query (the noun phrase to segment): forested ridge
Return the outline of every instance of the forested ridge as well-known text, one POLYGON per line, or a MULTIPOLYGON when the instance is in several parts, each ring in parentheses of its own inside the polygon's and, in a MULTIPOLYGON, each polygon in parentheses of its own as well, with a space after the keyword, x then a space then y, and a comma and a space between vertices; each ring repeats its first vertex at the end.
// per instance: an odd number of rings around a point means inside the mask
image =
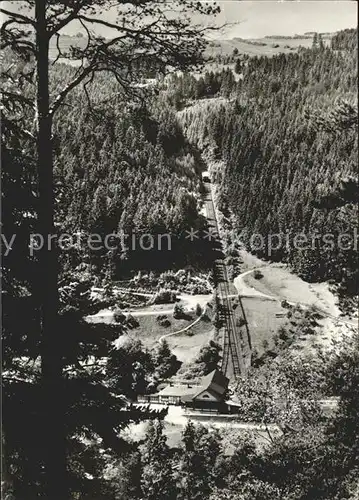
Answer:
MULTIPOLYGON (((199 191, 198 169, 189 148, 186 144, 173 112, 168 108, 154 109, 151 117, 146 107, 125 102, 125 96, 110 99, 108 103, 92 110, 86 106, 86 99, 73 95, 70 110, 66 109, 59 118, 59 125, 56 130, 59 143, 56 158, 55 176, 63 185, 61 201, 59 207, 65 226, 72 229, 76 227, 89 231, 115 231, 119 230, 148 232, 162 230, 179 232, 193 216, 186 208, 192 206, 194 213, 197 209, 195 194, 199 191)), ((92 94, 103 97, 109 82, 104 78, 97 82, 92 94)))
POLYGON ((216 180, 220 185, 222 210, 228 215, 228 209, 233 215, 233 230, 242 242, 262 257, 289 262, 295 271, 306 279, 316 281, 330 279, 340 284, 343 293, 356 294, 357 262, 355 244, 357 221, 357 113, 356 109, 357 73, 356 30, 337 33, 332 42, 332 48, 316 45, 311 49, 301 49, 297 54, 282 54, 272 57, 254 57, 241 67, 241 77, 231 91, 231 103, 219 103, 215 106, 188 108, 181 112, 181 120, 189 139, 224 161, 224 168, 218 172, 216 180), (303 232, 310 242, 309 248, 294 248, 294 236, 303 232), (253 234, 260 235, 265 243, 260 249, 250 243, 253 234), (283 243, 277 248, 268 249, 268 237, 277 234, 273 248, 280 238, 283 243), (346 249, 339 248, 338 237, 347 233, 348 238, 344 238, 346 249))
MULTIPOLYGON (((104 236, 113 233, 139 236, 146 234, 154 236, 170 234, 173 252, 161 257, 163 264, 155 259, 151 261, 150 251, 146 256, 147 266, 157 267, 184 264, 191 261, 190 250, 177 249, 176 242, 191 225, 200 227, 203 223, 199 215, 199 204, 200 180, 196 160, 189 146, 185 141, 172 110, 167 107, 154 107, 151 114, 145 107, 127 105, 122 99, 94 112, 90 110, 81 111, 83 103, 76 101, 73 110, 62 117, 61 126, 58 130, 61 152, 55 159, 55 174, 61 184, 59 210, 59 218, 65 231, 81 230, 88 234, 96 233, 104 236)), ((113 266, 128 270, 139 265, 134 258, 135 249, 124 251, 120 244, 111 257, 113 266), (124 258, 133 259, 126 266, 122 263, 124 258)), ((106 265, 105 256, 96 254, 98 268, 101 272, 106 265)), ((97 90, 100 95, 106 84, 105 80, 97 90)), ((141 262, 144 257, 138 256, 137 262, 141 262)), ((182 246, 186 244, 183 237, 182 246)))
MULTIPOLYGON (((185 231, 191 227, 198 228, 204 227, 205 220, 199 215, 201 190, 200 167, 196 150, 186 140, 173 110, 167 101, 153 92, 139 97, 137 102, 128 98, 116 81, 109 75, 97 75, 84 94, 79 88, 68 98, 66 107, 60 108, 54 126, 54 173, 56 204, 56 223, 59 233, 74 235, 80 233, 82 240, 88 235, 95 234, 104 239, 107 235, 114 234, 110 244, 115 250, 101 249, 93 251, 86 246, 80 251, 74 247, 61 253, 62 264, 67 271, 82 263, 89 264, 95 274, 114 278, 122 276, 132 269, 141 268, 145 259, 147 268, 162 269, 190 264, 197 265, 198 259, 204 256, 205 244, 188 242, 185 237, 185 231), (153 236, 155 242, 153 251, 140 251, 139 238, 145 234, 153 236), (156 236, 169 235, 170 244, 163 243, 162 251, 158 254, 156 236), (127 240, 121 239, 121 234, 126 235, 127 240)), ((19 179, 30 189, 27 210, 31 221, 36 209, 36 194, 32 187, 37 180, 30 152, 27 172, 19 172, 19 179)), ((58 64, 51 69, 55 87, 61 88, 62 82, 71 80, 74 70, 66 64, 58 64)), ((12 186, 11 179, 6 183, 15 159, 13 153, 7 159, 4 172, 5 188, 12 186)), ((4 208, 4 233, 10 236, 13 228, 7 222, 7 215, 12 208, 7 199, 4 208)), ((20 155, 33 149, 30 141, 17 138, 17 148, 25 147, 20 155)), ((11 187, 14 196, 23 186, 11 187)), ((30 116, 26 123, 31 130, 30 116)), ((32 93, 25 87, 29 99, 32 93)), ((5 53, 5 61, 12 56, 5 53)))

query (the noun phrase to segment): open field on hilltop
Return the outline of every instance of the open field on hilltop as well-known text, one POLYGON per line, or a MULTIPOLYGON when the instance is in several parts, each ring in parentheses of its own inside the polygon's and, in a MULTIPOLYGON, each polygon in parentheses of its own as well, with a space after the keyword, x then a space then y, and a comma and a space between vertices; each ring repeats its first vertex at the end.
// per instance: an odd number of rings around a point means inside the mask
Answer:
MULTIPOLYGON (((251 56, 271 56, 281 53, 288 53, 296 51, 300 47, 312 47, 312 37, 308 36, 304 36, 299 38, 286 38, 276 37, 270 38, 248 39, 235 38, 231 39, 211 41, 205 52, 206 56, 215 57, 216 55, 227 56, 232 55, 235 48, 238 49, 239 54, 245 54, 251 56)), ((60 40, 60 50, 64 53, 69 50, 70 46, 75 46, 81 48, 85 48, 86 44, 86 38, 65 35, 61 35, 60 40)), ((50 42, 50 52, 49 50, 50 59, 56 59, 58 52, 56 45, 56 39, 52 38, 50 42)), ((217 68, 215 62, 209 71, 220 71, 224 65, 218 65, 217 68)), ((331 35, 324 35, 323 38, 324 43, 329 43, 331 35)), ((233 67, 233 65, 227 65, 224 67, 233 67)))
MULTIPOLYGON (((83 49, 86 47, 86 37, 78 37, 70 36, 62 34, 59 40, 59 46, 62 53, 66 54, 70 47, 73 46, 83 49)), ((50 40, 49 55, 50 60, 54 59, 58 56, 57 41, 55 37, 50 40)))
MULTIPOLYGON (((236 38, 211 42, 210 46, 206 50, 206 55, 213 57, 217 55, 226 56, 232 55, 234 49, 237 49, 239 54, 245 54, 251 56, 272 56, 281 53, 290 53, 295 51, 300 47, 308 48, 312 46, 312 37, 303 37, 297 38, 284 38, 280 37, 253 39, 244 39, 236 38)), ((324 43, 329 43, 330 35, 323 37, 324 43)))

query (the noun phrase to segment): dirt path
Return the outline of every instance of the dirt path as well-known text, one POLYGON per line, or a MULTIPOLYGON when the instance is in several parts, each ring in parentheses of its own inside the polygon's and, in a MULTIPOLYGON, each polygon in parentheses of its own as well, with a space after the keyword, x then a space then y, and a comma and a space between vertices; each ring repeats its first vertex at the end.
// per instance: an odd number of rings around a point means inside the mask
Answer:
MULTIPOLYGON (((236 415, 217 414, 200 412, 188 412, 180 406, 168 405, 168 412, 164 419, 164 422, 173 425, 178 425, 184 427, 187 425, 188 421, 195 421, 208 427, 217 428, 227 428, 227 427, 246 430, 266 430, 267 428, 271 430, 280 430, 276 424, 249 423, 240 421, 236 415)), ((166 405, 154 403, 150 403, 150 409, 159 410, 166 408, 166 405)), ((139 406, 143 406, 143 403, 139 403, 139 406)))
POLYGON ((205 315, 206 311, 203 311, 201 315, 189 325, 177 331, 166 334, 161 336, 158 340, 159 343, 163 340, 169 337, 171 337, 175 335, 183 333, 187 331, 197 324, 203 317, 205 315))
MULTIPOLYGON (((171 305, 165 304, 162 308, 160 304, 156 305, 127 310, 127 309, 122 310, 123 314, 128 315, 132 315, 133 317, 150 316, 155 316, 164 314, 169 315, 173 314, 175 304, 171 305)), ((190 313, 194 312, 198 303, 204 310, 208 302, 212 300, 212 294, 199 295, 179 294, 177 303, 183 306, 185 313, 190 313)), ((104 309, 95 314, 87 317, 87 320, 91 322, 112 322, 114 311, 113 309, 104 309)), ((151 298, 155 294, 131 291, 126 290, 126 293, 137 296, 142 296, 151 298)), ((120 289, 114 289, 114 293, 124 293, 124 290, 120 289)), ((102 288, 97 288, 92 290, 96 292, 101 292, 102 288)))
POLYGON ((259 291, 245 283, 244 279, 247 275, 251 274, 255 271, 263 268, 257 268, 246 271, 242 273, 238 276, 234 278, 234 284, 238 292, 242 297, 251 298, 251 297, 260 298, 271 300, 277 300, 273 295, 269 295, 259 291))

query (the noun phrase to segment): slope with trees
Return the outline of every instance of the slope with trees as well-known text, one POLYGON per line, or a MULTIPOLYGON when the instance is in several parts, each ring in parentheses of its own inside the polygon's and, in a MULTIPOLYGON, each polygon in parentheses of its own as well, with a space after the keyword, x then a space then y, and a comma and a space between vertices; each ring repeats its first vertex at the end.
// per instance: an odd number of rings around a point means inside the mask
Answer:
POLYGON ((232 93, 233 103, 220 103, 212 113, 210 107, 181 112, 181 120, 189 138, 201 147, 211 150, 217 157, 223 159, 225 167, 217 173, 215 181, 219 183, 221 208, 225 214, 232 213, 234 221, 233 231, 252 251, 262 257, 290 263, 293 269, 309 281, 332 280, 342 297, 358 295, 356 241, 358 189, 356 181, 357 163, 357 104, 356 97, 357 79, 356 30, 337 35, 333 40, 334 46, 339 42, 343 50, 336 50, 319 44, 310 49, 301 49, 297 54, 282 54, 272 57, 251 58, 242 70, 243 78, 238 81, 236 91, 232 93), (273 237, 273 246, 269 248, 270 235, 278 235, 273 237))
POLYGON ((236 390, 241 398, 241 408, 252 419, 262 419, 263 425, 269 422, 275 422, 282 428, 280 433, 274 433, 268 426, 259 443, 247 434, 236 435, 235 430, 221 431, 188 422, 182 432, 181 440, 176 447, 170 448, 167 443, 164 426, 160 423, 150 423, 146 436, 125 462, 122 458, 109 464, 112 471, 109 481, 114 491, 122 491, 122 497, 131 500, 135 498, 148 499, 158 498, 228 500, 276 499, 305 500, 311 499, 332 500, 342 498, 357 499, 359 466, 358 457, 359 432, 357 418, 359 400, 358 395, 358 366, 359 338, 357 334, 350 339, 345 339, 330 352, 325 353, 320 363, 308 357, 304 362, 289 356, 283 358, 281 364, 269 362, 254 375, 250 384, 242 379, 236 390), (338 396, 338 409, 329 417, 324 417, 317 402, 324 396, 338 396))
MULTIPOLYGON (((4 427, 7 469, 16 498, 43 498, 54 499, 104 497, 97 480, 102 478, 102 473, 89 474, 94 462, 87 460, 87 454, 99 456, 99 443, 116 454, 126 449, 117 433, 130 422, 152 417, 147 410, 128 408, 122 397, 113 393, 98 374, 82 370, 79 357, 99 359, 86 340, 88 325, 81 324, 82 311, 72 309, 67 302, 59 304, 59 263, 58 250, 53 240, 51 245, 44 244, 36 255, 28 255, 29 234, 34 231, 46 240, 58 232, 57 212, 61 209, 61 180, 56 179, 55 163, 63 150, 54 128, 61 129, 60 111, 65 106, 71 110, 71 93, 79 88, 89 98, 87 88, 98 74, 112 76, 118 85, 133 96, 133 82, 140 78, 144 66, 163 71, 168 67, 183 69, 200 62, 205 43, 202 31, 191 23, 190 13, 213 14, 219 11, 216 6, 190 2, 173 2, 171 16, 164 5, 154 1, 120 3, 116 6, 105 0, 82 0, 68 1, 27 0, 20 6, 2 6, 1 47, 10 53, 11 62, 2 66, 3 101, 2 106, 2 128, 6 161, 5 226, 9 236, 21 228, 22 245, 12 259, 5 263, 6 331, 8 377, 4 378, 5 407, 4 427), (65 56, 74 66, 74 70, 51 71, 49 56, 50 41, 59 40, 60 32, 73 22, 79 23, 87 44, 70 46, 65 56), (113 32, 107 40, 99 34, 99 29, 105 26, 113 32), (112 10, 114 22, 105 21, 100 14, 112 10), (14 205, 9 195, 20 195, 19 205, 14 205), (21 415, 23 422, 14 421, 14 415, 21 415), (73 336, 64 342, 64 333, 73 336), (26 312, 19 319, 18 310, 26 312)), ((98 193, 98 205, 104 202, 104 193, 98 193)), ((165 134, 161 135, 165 147, 169 144, 165 134)), ((98 343, 100 337, 95 335, 94 344, 98 343)), ((75 156, 71 166, 76 168, 75 156)), ((113 338, 108 334, 108 344, 113 338)))

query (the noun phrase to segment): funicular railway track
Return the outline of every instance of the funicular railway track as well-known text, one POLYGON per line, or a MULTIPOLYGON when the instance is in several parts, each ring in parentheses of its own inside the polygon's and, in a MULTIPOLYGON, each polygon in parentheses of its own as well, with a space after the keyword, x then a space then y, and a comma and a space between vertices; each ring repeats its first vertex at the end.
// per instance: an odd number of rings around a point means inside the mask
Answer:
POLYGON ((219 301, 222 307, 221 311, 223 315, 225 325, 224 344, 223 348, 222 371, 228 373, 230 361, 232 362, 232 369, 235 377, 242 375, 245 371, 245 365, 242 350, 240 343, 240 334, 239 329, 236 325, 236 322, 233 311, 233 307, 230 297, 230 291, 226 267, 223 262, 216 263, 216 267, 223 276, 223 281, 219 281, 217 286, 219 301))
MULTIPOLYGON (((237 325, 237 320, 235 316, 232 302, 233 294, 231 291, 230 282, 226 265, 223 258, 218 258, 214 264, 214 275, 216 286, 216 295, 221 315, 224 325, 223 343, 222 370, 224 374, 232 373, 235 378, 244 374, 246 370, 246 365, 244 357, 244 349, 245 343, 240 326, 237 325)), ((218 244, 220 244, 219 228, 212 195, 210 182, 206 182, 205 184, 208 195, 206 202, 207 217, 209 225, 217 240, 218 244)), ((242 303, 238 295, 241 314, 242 326, 245 325, 247 333, 248 344, 250 349, 250 340, 242 303)))

